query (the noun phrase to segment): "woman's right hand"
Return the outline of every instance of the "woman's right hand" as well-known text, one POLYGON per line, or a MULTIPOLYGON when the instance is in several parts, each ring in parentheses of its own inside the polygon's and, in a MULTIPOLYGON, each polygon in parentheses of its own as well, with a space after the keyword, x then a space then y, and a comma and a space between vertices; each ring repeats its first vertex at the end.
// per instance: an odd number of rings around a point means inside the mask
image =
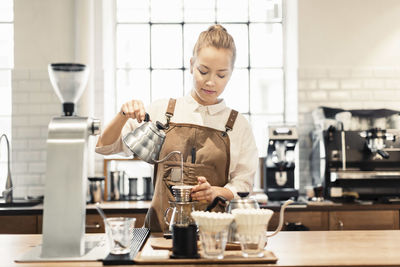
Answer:
POLYGON ((138 122, 140 123, 144 120, 145 116, 145 111, 144 106, 142 101, 138 100, 131 100, 123 104, 120 111, 122 115, 128 118, 137 119, 138 122))

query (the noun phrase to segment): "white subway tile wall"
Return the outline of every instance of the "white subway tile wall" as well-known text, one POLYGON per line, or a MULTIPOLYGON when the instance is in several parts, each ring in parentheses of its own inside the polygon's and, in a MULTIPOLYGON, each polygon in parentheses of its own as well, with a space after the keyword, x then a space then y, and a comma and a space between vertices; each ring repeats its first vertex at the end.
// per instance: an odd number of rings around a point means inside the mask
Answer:
POLYGON ((299 127, 299 133, 300 183, 302 192, 304 192, 304 186, 312 184, 310 170, 310 158, 312 145, 310 132, 313 130, 313 123, 311 113, 317 107, 322 106, 335 107, 349 109, 374 109, 385 108, 389 109, 400 110, 400 68, 386 67, 311 67, 307 68, 302 68, 298 70, 298 84, 299 90, 298 95, 299 119, 298 123, 299 127))
MULTIPOLYGON (((52 117, 61 115, 62 110, 62 106, 59 100, 55 94, 49 80, 47 69, 39 70, 26 70, 14 69, 12 75, 12 129, 13 133, 12 138, 12 174, 13 182, 15 187, 14 192, 14 197, 36 196, 44 194, 44 186, 45 180, 47 152, 46 151, 46 143, 48 131, 48 125, 52 117)), ((95 93, 95 117, 102 120, 103 114, 103 109, 102 86, 96 86, 95 93)), ((103 156, 96 155, 95 173, 101 175, 103 171, 103 156)), ((102 78, 97 73, 95 76, 97 85, 99 84, 102 78)))

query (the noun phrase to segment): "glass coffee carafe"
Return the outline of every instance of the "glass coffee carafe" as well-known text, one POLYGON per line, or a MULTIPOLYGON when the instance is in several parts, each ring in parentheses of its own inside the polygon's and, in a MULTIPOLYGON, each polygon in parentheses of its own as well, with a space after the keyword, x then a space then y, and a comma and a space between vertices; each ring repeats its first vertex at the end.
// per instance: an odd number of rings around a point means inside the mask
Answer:
POLYGON ((164 212, 164 219, 172 234, 173 253, 170 258, 199 258, 197 243, 197 227, 194 220, 191 215, 191 212, 194 211, 194 202, 191 200, 190 193, 192 186, 184 185, 177 185, 172 187, 172 190, 175 197, 175 201, 170 201, 170 207, 164 212), (171 216, 168 222, 168 214, 171 213, 171 216))

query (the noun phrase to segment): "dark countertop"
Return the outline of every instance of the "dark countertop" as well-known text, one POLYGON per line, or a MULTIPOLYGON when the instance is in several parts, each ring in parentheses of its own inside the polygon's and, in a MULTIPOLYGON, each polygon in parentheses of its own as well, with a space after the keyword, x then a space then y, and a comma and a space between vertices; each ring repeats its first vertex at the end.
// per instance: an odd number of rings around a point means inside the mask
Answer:
MULTIPOLYGON (((365 202, 366 203, 344 203, 322 202, 306 202, 304 203, 295 203, 288 206, 286 210, 288 212, 303 211, 343 211, 350 210, 348 211, 365 210, 400 210, 400 204, 385 204, 365 202)), ((101 207, 105 210, 105 212, 110 214, 115 213, 146 213, 152 201, 108 201, 101 203, 101 207)), ((12 207, 0 207, 0 215, 42 215, 43 211, 43 204, 39 204, 34 206, 12 207)), ((267 208, 276 211, 280 211, 281 202, 268 202, 270 203, 260 205, 261 208, 267 208)), ((94 204, 87 204, 87 214, 97 214, 94 204)))

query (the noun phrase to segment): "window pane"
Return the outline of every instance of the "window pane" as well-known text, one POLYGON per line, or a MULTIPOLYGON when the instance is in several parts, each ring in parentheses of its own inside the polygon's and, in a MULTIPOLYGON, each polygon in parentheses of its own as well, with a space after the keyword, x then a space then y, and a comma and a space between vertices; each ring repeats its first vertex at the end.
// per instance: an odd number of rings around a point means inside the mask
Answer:
POLYGON ((247 22, 248 20, 248 1, 246 0, 218 0, 217 3, 217 21, 220 22, 247 22))
POLYGON ((250 63, 252 67, 282 67, 283 61, 283 54, 282 31, 282 26, 279 22, 275 24, 250 24, 250 63))
POLYGON ((225 90, 221 96, 225 99, 228 106, 240 112, 245 113, 249 112, 249 96, 248 69, 235 69, 229 82, 225 90))
POLYGON ((138 0, 140 1, 134 0, 136 1, 128 0, 117 0, 117 21, 120 22, 148 22, 150 17, 149 8, 149 0, 138 0))
POLYGON ((250 107, 251 113, 265 113, 278 114, 283 113, 284 94, 283 85, 283 70, 254 69, 250 69, 250 73, 251 85, 250 83, 251 100, 250 107))
MULTIPOLYGON (((0 101, 0 116, 2 115, 6 115, 11 116, 12 111, 12 107, 11 88, 11 71, 9 70, 0 70, 0 90, 1 94, 0 101)), ((1 130, 0 132, 0 136, 2 134, 1 130)), ((4 129, 1 126, 0 129, 4 129)))
POLYGON ((154 70, 152 73, 152 101, 162 98, 177 98, 183 96, 183 71, 179 70, 154 70))
POLYGON ((149 34, 150 30, 150 26, 148 24, 144 25, 123 25, 119 24, 117 27, 117 68, 148 68, 150 65, 149 54, 150 56, 150 38, 149 34))
POLYGON ((211 24, 185 24, 184 27, 184 66, 189 69, 190 63, 190 57, 191 59, 193 53, 193 49, 198 37, 201 32, 207 30, 208 28, 211 24))
POLYGON ((181 22, 183 18, 182 9, 182 0, 151 0, 151 21, 154 22, 181 22))
POLYGON ((235 42, 236 48, 236 58, 235 67, 248 67, 248 28, 246 24, 227 24, 223 25, 232 36, 235 42))
POLYGON ((187 22, 215 22, 215 0, 184 0, 184 20, 187 22))
POLYGON ((153 25, 151 32, 152 37, 151 46, 151 52, 152 68, 178 68, 182 67, 182 29, 181 25, 153 25))
POLYGON ((0 68, 12 68, 13 66, 13 24, 9 23, 11 24, 0 24, 0 68))
POLYGON ((0 3, 0 21, 5 22, 12 22, 13 20, 13 0, 1 0, 0 3))
POLYGON ((282 21, 282 1, 280 0, 250 0, 249 12, 250 16, 250 22, 278 22, 282 21))
POLYGON ((130 100, 135 99, 142 100, 145 105, 150 103, 150 70, 117 70, 117 109, 119 109, 122 104, 130 100))

